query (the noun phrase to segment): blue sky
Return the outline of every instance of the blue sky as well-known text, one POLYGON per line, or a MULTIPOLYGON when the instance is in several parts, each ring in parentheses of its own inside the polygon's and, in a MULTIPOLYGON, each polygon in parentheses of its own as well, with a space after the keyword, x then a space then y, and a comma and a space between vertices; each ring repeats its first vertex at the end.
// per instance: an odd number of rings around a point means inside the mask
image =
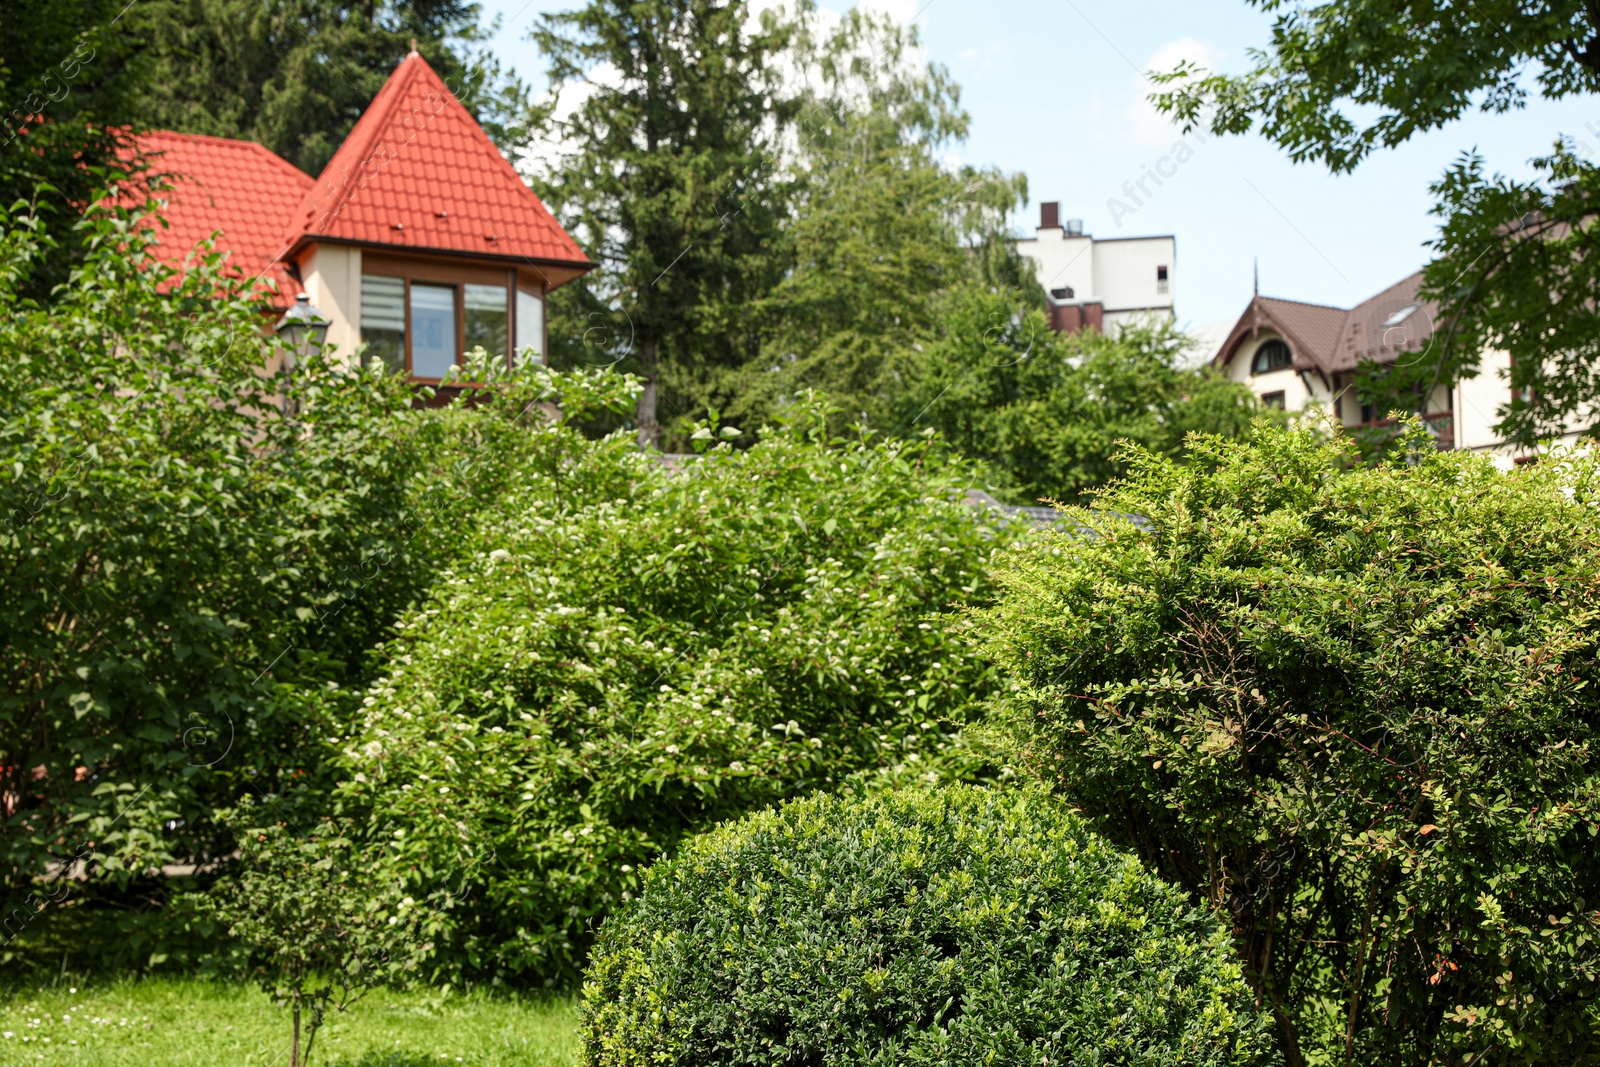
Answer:
MULTIPOLYGON (((1423 243, 1435 232, 1428 186, 1464 148, 1477 146, 1492 169, 1525 178, 1529 159, 1545 154, 1560 133, 1600 145, 1600 100, 1592 95, 1551 104, 1536 100, 1521 113, 1471 117, 1372 158, 1353 175, 1334 177, 1315 164, 1292 165, 1277 149, 1256 137, 1192 139, 1182 164, 1175 163, 1178 134, 1149 108, 1141 72, 1188 55, 1230 72, 1248 66, 1247 49, 1267 42, 1270 18, 1236 0, 870 0, 902 21, 916 20, 929 60, 946 66, 963 88, 963 103, 973 118, 971 136, 957 151, 960 160, 1026 173, 1033 202, 1014 220, 1019 233, 1036 225, 1038 201, 1060 200, 1063 218, 1083 218, 1086 230, 1099 237, 1174 233, 1179 248, 1173 283, 1180 322, 1200 328, 1231 324, 1251 297, 1252 262, 1258 259, 1263 294, 1347 306, 1410 274, 1427 260, 1423 243), (1135 206, 1123 188, 1170 154, 1165 182, 1135 206)), ((493 48, 527 80, 543 85, 544 61, 525 35, 538 13, 576 6, 577 0, 485 0, 486 15, 505 17, 493 48)), ((819 0, 820 6, 840 11, 855 5, 839 0, 819 0)))

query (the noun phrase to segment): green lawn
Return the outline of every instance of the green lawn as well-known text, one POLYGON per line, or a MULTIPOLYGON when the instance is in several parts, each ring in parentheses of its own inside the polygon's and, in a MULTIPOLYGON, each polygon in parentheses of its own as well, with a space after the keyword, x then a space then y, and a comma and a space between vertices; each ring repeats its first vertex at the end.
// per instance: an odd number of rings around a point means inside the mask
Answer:
MULTIPOLYGON (((95 984, 87 978, 65 978, 55 985, 0 992, 0 1065, 73 1064, 101 1067, 264 1067, 288 1064, 289 1015, 253 986, 188 979, 144 979, 95 984)), ((341 1016, 332 1016, 316 1040, 314 1067, 418 1067, 459 1063, 484 1067, 565 1067, 577 1060, 576 1013, 570 1000, 544 1000, 485 994, 445 995, 433 990, 404 994, 374 991, 341 1016)))

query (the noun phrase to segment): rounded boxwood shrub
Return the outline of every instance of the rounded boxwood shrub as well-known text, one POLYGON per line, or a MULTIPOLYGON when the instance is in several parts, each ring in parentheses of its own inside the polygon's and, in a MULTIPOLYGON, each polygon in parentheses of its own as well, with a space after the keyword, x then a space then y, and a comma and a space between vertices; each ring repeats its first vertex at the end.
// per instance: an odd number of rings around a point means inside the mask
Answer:
POLYGON ((1227 943, 1228 933, 1212 914, 1088 831, 1081 820, 1037 790, 954 786, 859 795, 820 795, 763 811, 700 837, 647 873, 642 894, 604 924, 583 993, 586 1063, 595 1067, 643 1064, 1042 1064, 1239 1065, 1275 1062, 1269 1023, 1256 1009, 1227 943))

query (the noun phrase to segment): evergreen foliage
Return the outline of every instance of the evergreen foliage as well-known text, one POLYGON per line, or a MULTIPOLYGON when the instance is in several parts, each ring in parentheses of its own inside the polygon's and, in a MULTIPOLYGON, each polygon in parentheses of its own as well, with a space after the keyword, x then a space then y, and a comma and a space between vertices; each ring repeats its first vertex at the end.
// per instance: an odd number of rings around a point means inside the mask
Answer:
POLYGON ((793 115, 793 104, 780 85, 778 69, 793 30, 770 10, 756 17, 745 0, 592 0, 577 10, 543 17, 533 37, 550 58, 550 79, 560 92, 587 91, 575 108, 554 130, 563 143, 553 169, 541 176, 540 189, 600 270, 561 291, 574 328, 555 331, 575 337, 585 352, 604 346, 607 361, 639 374, 645 383, 635 416, 641 442, 662 443, 658 404, 681 416, 704 401, 701 386, 708 374, 742 364, 749 356, 750 327, 741 310, 775 284, 784 269, 777 247, 787 203, 787 181, 780 172, 777 140, 793 115))
POLYGON ((71 264, 83 254, 72 226, 93 190, 104 183, 103 169, 114 166, 125 147, 125 127, 138 122, 137 92, 146 68, 134 48, 127 21, 128 7, 124 0, 17 0, 0 8, 0 209, 22 200, 58 235, 55 244, 34 249, 31 273, 19 280, 21 294, 42 300, 67 279, 71 264))
POLYGON ((1245 972, 1276 1014, 1288 1063, 1594 1064, 1600 1044, 1600 848, 1600 708, 1596 695, 1600 600, 1600 470, 1586 453, 1500 473, 1486 456, 1436 451, 1425 430, 1413 423, 1394 462, 1354 468, 1352 443, 1258 425, 1247 442, 1196 441, 1191 465, 1133 448, 1127 477, 1095 497, 1097 509, 1070 512, 1080 529, 1027 544, 1004 569, 1002 603, 975 616, 991 655, 1022 687, 1008 715, 1019 761, 1085 813, 1096 828, 1232 917, 1245 972))
POLYGON ((1080 819, 1036 790, 953 787, 807 798, 713 830, 646 874, 641 895, 606 923, 584 988, 585 1064, 595 1067, 665 1063, 817 1064, 821 1067, 934 1063, 1063 1065, 1124 1063, 1194 1067, 1275 1063, 1269 1019, 1257 1010, 1228 948, 1226 928, 1205 909, 1090 833, 1080 819))
POLYGON ((149 66, 135 102, 137 121, 144 127, 251 140, 262 144, 314 177, 319 173, 416 40, 418 48, 504 151, 527 145, 537 118, 525 87, 480 46, 488 35, 478 22, 481 6, 461 0, 285 0, 268 4, 236 0, 145 0, 130 17, 149 66))

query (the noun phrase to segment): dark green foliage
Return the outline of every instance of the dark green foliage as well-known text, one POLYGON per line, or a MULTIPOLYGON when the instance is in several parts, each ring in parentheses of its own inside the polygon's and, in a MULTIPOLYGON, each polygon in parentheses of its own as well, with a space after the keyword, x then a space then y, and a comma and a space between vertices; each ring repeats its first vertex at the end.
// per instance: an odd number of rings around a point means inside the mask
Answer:
POLYGON ((936 791, 912 790, 799 800, 714 830, 646 874, 641 895, 604 926, 584 991, 585 1065, 603 1067, 655 1064, 1040 1064, 1241 1065, 1274 1063, 1270 1021, 1256 1009, 1227 945, 1227 930, 1211 914, 1090 833, 1079 819, 1038 791, 952 785, 936 791))
POLYGON ((1524 105, 1531 79, 1549 100, 1593 92, 1600 86, 1600 26, 1591 0, 1478 0, 1463 6, 1448 0, 1321 0, 1317 3, 1288 5, 1278 0, 1246 0, 1252 6, 1276 13, 1270 48, 1252 54, 1255 68, 1239 76, 1211 74, 1186 64, 1171 72, 1159 72, 1156 81, 1175 84, 1173 91, 1157 94, 1157 104, 1188 124, 1205 121, 1218 132, 1243 133, 1257 127, 1296 161, 1317 160, 1335 171, 1350 171, 1376 148, 1394 147, 1473 111, 1504 112, 1524 105))
POLYGON ((986 464, 993 493, 1030 505, 1042 499, 1073 502, 1127 470, 1117 442, 1130 441, 1163 455, 1182 455, 1190 431, 1237 437, 1264 411, 1246 386, 1225 380, 1207 369, 1179 369, 1188 341, 1168 324, 1128 327, 1113 340, 1095 331, 1063 336, 1050 331, 1035 305, 1012 294, 967 287, 952 292, 940 305, 943 336, 906 355, 900 364, 908 384, 894 406, 900 433, 934 427, 962 454, 986 464))
POLYGON ((1259 426, 1248 442, 1196 444, 1192 466, 1133 450, 1129 478, 1097 497, 1098 510, 1072 513, 1093 535, 1056 535, 1012 556, 1001 605, 976 616, 992 654, 1023 686, 1011 714, 1019 759, 1119 842, 1232 916, 1247 974, 1276 1010, 1290 1063, 1595 1063, 1600 1041, 1596 936, 1600 934, 1600 704, 1596 694, 1600 596, 1600 471, 1587 455, 1502 474, 1484 456, 1439 452, 1414 424, 1395 463, 1350 470, 1352 444, 1259 426), (1144 516, 1142 527, 1110 513, 1144 516))
POLYGON ((23 294, 42 299, 66 279, 71 264, 82 255, 77 234, 69 228, 92 191, 105 180, 96 171, 115 165, 125 142, 124 126, 138 123, 137 91, 146 67, 138 58, 129 30, 126 0, 11 0, 0 6, 0 209, 26 199, 57 234, 57 244, 38 250, 41 258, 21 284, 23 294))
POLYGON ((456 900, 439 941, 440 968, 556 982, 576 976, 597 920, 639 884, 637 871, 694 832, 763 804, 840 782, 850 773, 934 781, 985 773, 984 759, 963 740, 961 726, 978 715, 994 682, 970 643, 932 613, 982 600, 989 560, 1014 534, 991 515, 958 501, 966 470, 941 460, 934 442, 828 442, 825 411, 814 408, 745 451, 721 443, 672 472, 638 451, 626 435, 591 444, 559 425, 542 431, 570 450, 567 458, 488 515, 470 536, 471 555, 443 574, 426 603, 403 620, 343 750, 342 804, 371 812, 372 831, 419 898, 448 893, 456 900))
POLYGON ((223 273, 219 255, 203 250, 181 281, 152 256, 150 220, 140 212, 102 209, 90 215, 84 263, 47 309, 16 297, 43 239, 27 216, 0 217, 0 352, 0 560, 0 777, 4 800, 0 892, 19 892, 54 861, 85 859, 91 876, 125 885, 161 864, 212 859, 232 846, 208 815, 214 803, 231 801, 244 780, 267 789, 310 772, 315 756, 304 692, 328 682, 360 684, 364 653, 426 581, 437 553, 449 550, 435 528, 405 521, 411 500, 430 485, 427 422, 411 410, 411 393, 382 375, 345 373, 318 354, 305 361, 292 383, 299 419, 279 418, 281 380, 261 377, 277 350, 262 334, 262 314, 223 273))
POLYGON ((783 260, 775 254, 789 183, 779 174, 778 141, 794 110, 779 86, 780 57, 792 31, 767 11, 756 20, 745 0, 591 0, 575 11, 544 16, 533 37, 551 58, 551 82, 566 92, 579 85, 591 90, 557 132, 571 145, 539 189, 600 269, 560 294, 551 331, 560 347, 601 354, 645 379, 636 415, 641 438, 659 444, 658 399, 672 416, 703 405, 703 382, 717 370, 739 365, 752 354, 745 308, 781 277, 783 260), (592 69, 604 63, 613 76, 590 81, 592 69))
POLYGON ((315 177, 332 156, 363 111, 410 49, 411 40, 505 151, 527 144, 532 115, 526 89, 488 54, 471 50, 486 37, 478 25, 479 5, 458 0, 381 0, 353 3, 348 0, 143 0, 128 19, 150 69, 135 100, 139 121, 150 127, 258 141, 315 177))
POLYGON ((1396 403, 1404 390, 1481 374, 1480 353, 1493 349, 1509 354, 1511 399, 1498 410, 1500 433, 1527 446, 1572 429, 1594 429, 1593 407, 1600 394, 1600 310, 1592 296, 1600 286, 1600 231, 1593 223, 1600 210, 1600 169, 1560 143, 1552 157, 1533 161, 1541 177, 1535 182, 1516 182, 1498 175, 1489 179, 1477 154, 1464 155, 1433 188, 1438 201, 1433 212, 1443 220, 1439 235, 1430 243, 1437 257, 1425 270, 1425 287, 1440 298, 1444 309, 1433 345, 1401 375, 1377 379, 1373 399, 1392 407, 1415 411, 1415 405, 1396 403))
MULTIPOLYGON (((1248 0, 1253 5, 1276 13, 1270 48, 1253 54, 1255 68, 1239 76, 1212 74, 1186 64, 1154 78, 1174 87, 1155 96, 1156 104, 1185 124, 1238 135, 1256 127, 1297 161, 1318 160, 1337 173, 1352 170, 1375 149, 1394 147, 1473 111, 1506 112, 1523 107, 1532 89, 1548 101, 1600 91, 1600 5, 1591 0, 1334 0, 1292 5, 1273 0, 1248 0)), ((1600 319, 1595 312, 1595 216, 1600 207, 1600 170, 1569 143, 1560 140, 1552 157, 1533 161, 1540 178, 1535 183, 1486 178, 1477 153, 1467 153, 1432 187, 1441 224, 1423 291, 1441 304, 1433 344, 1398 370, 1367 365, 1357 380, 1362 402, 1419 414, 1433 386, 1477 375, 1484 351, 1497 349, 1511 353, 1513 399, 1498 410, 1497 434, 1529 446, 1542 436, 1592 426, 1600 388, 1600 319)))

